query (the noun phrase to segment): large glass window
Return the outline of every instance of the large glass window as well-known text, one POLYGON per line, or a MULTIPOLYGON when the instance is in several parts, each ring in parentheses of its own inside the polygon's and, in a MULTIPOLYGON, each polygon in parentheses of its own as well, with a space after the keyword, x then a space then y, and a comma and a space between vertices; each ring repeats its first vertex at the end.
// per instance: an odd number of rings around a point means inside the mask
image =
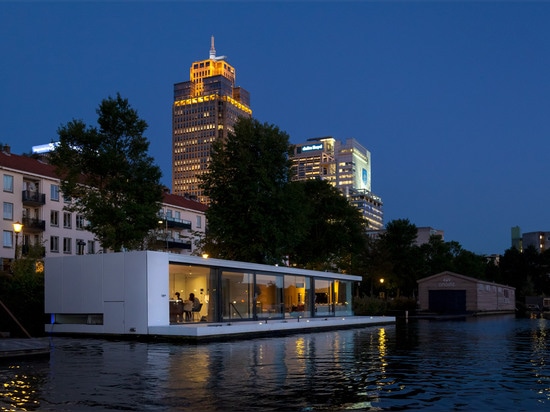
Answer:
POLYGON ((253 319, 254 285, 253 278, 253 274, 249 273, 223 271, 221 279, 222 303, 222 316, 224 320, 235 319, 253 319))
POLYGON ((311 315, 310 298, 309 300, 310 292, 310 278, 303 276, 285 275, 284 280, 284 301, 285 313, 287 317, 308 317, 311 315))
POLYGON ((334 291, 334 301, 335 315, 340 316, 349 315, 353 314, 351 302, 352 302, 352 282, 340 280, 341 281, 334 281, 333 287, 334 291))
POLYGON ((212 321, 216 320, 215 315, 217 311, 214 296, 210 296, 216 292, 215 271, 207 267, 200 266, 170 263, 169 268, 170 312, 170 323, 179 322, 199 321, 203 320, 212 321), (193 305, 189 298, 191 294, 198 300, 198 304, 193 305), (176 293, 178 293, 183 302, 178 304, 176 293))
POLYGON ((284 313, 283 300, 283 276, 281 275, 256 274, 255 300, 256 302, 256 312, 257 318, 273 318, 282 317, 284 313))
POLYGON ((332 280, 328 279, 315 278, 314 280, 315 296, 314 300, 315 308, 315 316, 334 316, 334 300, 332 280))

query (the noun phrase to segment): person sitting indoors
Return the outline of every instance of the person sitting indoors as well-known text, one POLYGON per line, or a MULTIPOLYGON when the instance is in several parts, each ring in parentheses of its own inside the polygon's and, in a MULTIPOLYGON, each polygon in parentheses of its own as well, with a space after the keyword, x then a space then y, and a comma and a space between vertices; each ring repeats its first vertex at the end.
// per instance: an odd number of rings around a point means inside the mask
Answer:
POLYGON ((188 300, 185 302, 187 303, 186 308, 186 319, 188 320, 192 320, 192 312, 200 311, 199 310, 201 305, 200 300, 196 297, 195 297, 194 293, 190 293, 188 300), (190 311, 189 309, 190 306, 190 311))
POLYGON ((197 310, 199 309, 200 305, 200 300, 196 297, 195 297, 194 293, 190 293, 189 297, 189 301, 192 302, 192 309, 196 311, 197 310))

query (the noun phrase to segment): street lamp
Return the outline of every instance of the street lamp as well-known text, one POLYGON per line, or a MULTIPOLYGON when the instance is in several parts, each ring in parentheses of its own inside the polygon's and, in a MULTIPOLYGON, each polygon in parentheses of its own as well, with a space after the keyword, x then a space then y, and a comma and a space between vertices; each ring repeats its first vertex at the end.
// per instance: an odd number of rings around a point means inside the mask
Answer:
POLYGON ((383 288, 384 280, 384 278, 381 278, 380 281, 381 290, 382 290, 380 293, 380 298, 385 299, 385 292, 383 288))
POLYGON ((166 244, 165 247, 167 251, 168 249, 168 230, 167 232, 168 226, 168 222, 166 218, 162 219, 164 220, 159 220, 158 223, 160 224, 165 223, 165 228, 164 232, 166 244))
POLYGON ((17 260, 18 254, 18 238, 19 234, 22 230, 23 226, 18 220, 17 222, 13 224, 13 228, 15 233, 15 255, 14 260, 17 260))

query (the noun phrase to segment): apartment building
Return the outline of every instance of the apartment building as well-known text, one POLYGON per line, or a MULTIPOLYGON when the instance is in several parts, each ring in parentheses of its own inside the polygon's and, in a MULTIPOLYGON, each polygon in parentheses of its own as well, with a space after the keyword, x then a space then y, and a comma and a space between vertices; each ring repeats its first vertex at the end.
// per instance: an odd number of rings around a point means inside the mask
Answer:
MULTIPOLYGON (((11 153, 9 146, 3 146, 0 152, 0 172, 2 179, 1 201, 3 209, 3 217, 1 221, 2 239, 0 251, 0 271, 9 271, 11 263, 15 258, 32 254, 45 257, 63 255, 76 255, 100 253, 102 249, 99 242, 92 233, 86 230, 87 223, 82 215, 64 210, 67 200, 63 196, 60 189, 60 182, 53 167, 43 160, 11 153), (23 226, 20 231, 16 230, 19 223, 23 226)), ((157 230, 152 231, 150 238, 155 241, 148 243, 148 247, 153 250, 164 249, 174 253, 189 254, 194 253, 194 241, 205 229, 205 216, 206 206, 195 201, 171 194, 166 192, 159 213, 159 226, 157 230)))

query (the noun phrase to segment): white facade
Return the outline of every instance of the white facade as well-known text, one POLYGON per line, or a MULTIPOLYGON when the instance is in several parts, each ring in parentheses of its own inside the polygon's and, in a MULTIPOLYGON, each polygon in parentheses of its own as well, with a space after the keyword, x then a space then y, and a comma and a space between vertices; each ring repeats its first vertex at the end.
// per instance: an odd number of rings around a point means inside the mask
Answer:
POLYGON ((313 271, 301 269, 197 257, 150 251, 131 252, 49 258, 45 259, 45 312, 51 316, 51 323, 44 325, 47 333, 76 333, 129 335, 204 336, 236 334, 252 332, 333 327, 342 327, 365 324, 394 322, 395 318, 355 318, 352 311, 352 285, 362 277, 345 274, 313 271), (199 317, 184 323, 171 319, 174 272, 181 272, 182 278, 192 271, 200 271, 206 275, 193 279, 195 290, 201 297, 204 306, 199 317), (242 280, 250 277, 249 291, 254 290, 253 296, 241 296, 248 300, 254 316, 249 317, 235 316, 239 303, 235 297, 245 289, 235 290, 236 285, 225 281, 236 274, 242 280), (303 312, 304 316, 296 316, 283 308, 286 302, 281 293, 296 293, 296 288, 305 288, 307 299, 311 304, 309 312, 303 312), (259 303, 275 284, 264 286, 262 282, 267 277, 281 280, 280 310, 276 313, 267 311, 259 303), (331 283, 331 310, 323 311, 328 306, 317 300, 319 288, 327 282, 331 283))

